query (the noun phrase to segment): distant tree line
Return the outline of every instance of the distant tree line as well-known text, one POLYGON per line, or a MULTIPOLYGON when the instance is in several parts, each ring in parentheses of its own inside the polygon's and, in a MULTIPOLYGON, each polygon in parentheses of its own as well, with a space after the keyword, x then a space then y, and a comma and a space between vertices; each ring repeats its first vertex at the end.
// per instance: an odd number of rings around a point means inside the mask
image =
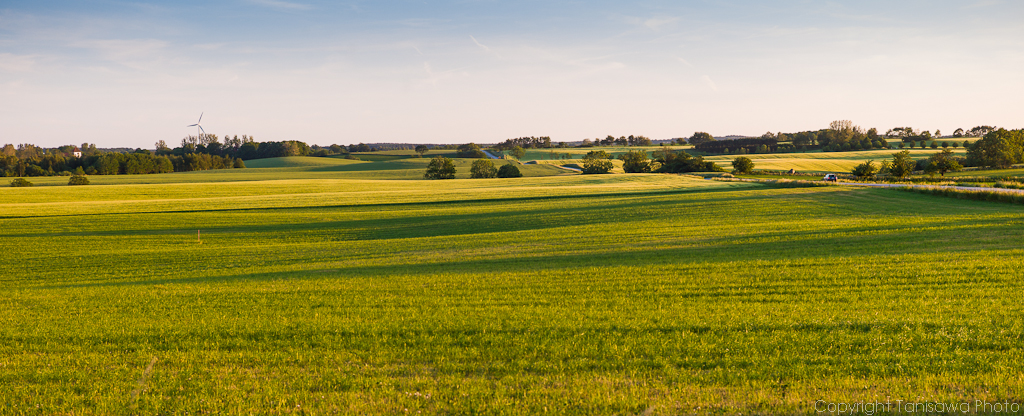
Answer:
POLYGON ((609 135, 602 139, 596 139, 592 140, 588 139, 584 139, 582 143, 578 147, 611 146, 652 146, 652 141, 648 137, 637 135, 624 136, 616 137, 609 135))
POLYGON ((552 144, 551 138, 547 136, 535 137, 529 136, 531 137, 523 137, 508 139, 494 146, 495 150, 504 151, 511 150, 517 146, 523 148, 550 148, 554 147, 552 144))
MULTIPOLYGON (((645 150, 635 150, 619 155, 619 159, 623 161, 623 170, 627 173, 678 173, 701 172, 723 172, 724 170, 713 162, 704 160, 702 156, 695 157, 684 151, 674 151, 670 149, 663 149, 654 153, 654 158, 649 158, 645 150)), ((601 174, 610 172, 614 165, 610 160, 612 156, 603 150, 595 150, 587 153, 583 158, 583 164, 582 173, 587 174, 601 174)))
POLYGON ((148 150, 138 149, 130 153, 98 150, 94 144, 83 143, 80 148, 70 145, 47 149, 28 144, 22 144, 16 148, 9 144, 0 149, 0 176, 13 177, 40 176, 49 176, 140 174, 179 172, 201 170, 235 168, 244 168, 244 162, 240 159, 224 156, 199 153, 169 154, 154 154, 148 150), (74 156, 76 151, 82 152, 80 157, 74 156))

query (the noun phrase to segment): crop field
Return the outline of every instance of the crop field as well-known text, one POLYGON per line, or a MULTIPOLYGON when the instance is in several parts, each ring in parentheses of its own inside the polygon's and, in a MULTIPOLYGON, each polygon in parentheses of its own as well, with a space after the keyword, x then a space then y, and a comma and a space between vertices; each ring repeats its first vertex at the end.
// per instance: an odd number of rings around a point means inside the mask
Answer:
MULTIPOLYGON (((756 170, 786 170, 793 169, 799 172, 849 172, 857 165, 869 160, 879 163, 892 158, 893 154, 903 149, 880 149, 874 150, 839 152, 826 152, 814 151, 802 153, 743 154, 754 162, 756 170)), ((524 160, 535 160, 540 164, 582 164, 582 156, 591 150, 603 150, 615 156, 631 151, 646 150, 649 157, 653 157, 655 152, 666 148, 659 146, 647 147, 606 147, 555 149, 527 149, 524 160), (563 159, 563 155, 569 155, 567 159, 563 159)), ((740 155, 714 155, 703 157, 726 169, 731 169, 731 160, 740 155)), ((918 159, 927 158, 943 149, 908 149, 912 157, 918 159)), ((692 146, 667 146, 667 148, 678 151, 692 149, 692 146)), ((966 156, 966 149, 952 149, 956 155, 962 157, 966 156)), ((620 169, 615 173, 621 173, 620 169)))
MULTIPOLYGON (((815 414, 815 401, 842 402, 892 400, 1021 402, 1024 398, 1023 216, 1020 206, 879 189, 803 187, 715 181, 675 175, 576 175, 550 165, 522 165, 527 178, 431 181, 417 180, 429 158, 368 162, 293 159, 248 162, 250 169, 162 175, 95 177, 93 186, 0 187, 0 414, 622 414, 815 414)), ((460 178, 471 161, 459 161, 460 178)))

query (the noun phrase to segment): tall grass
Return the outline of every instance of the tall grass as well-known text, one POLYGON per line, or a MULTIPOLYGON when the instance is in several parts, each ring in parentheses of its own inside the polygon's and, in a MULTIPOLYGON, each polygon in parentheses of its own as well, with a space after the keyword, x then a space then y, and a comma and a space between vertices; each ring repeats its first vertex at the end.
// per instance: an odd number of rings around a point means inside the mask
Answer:
POLYGON ((1024 263, 1019 243, 1022 215, 1018 206, 874 189, 779 187, 668 175, 575 175, 513 179, 432 181, 288 179, 255 182, 14 188, 0 190, 0 414, 418 414, 573 414, 812 413, 814 400, 902 399, 1019 401, 1024 381, 1019 271, 1024 263))

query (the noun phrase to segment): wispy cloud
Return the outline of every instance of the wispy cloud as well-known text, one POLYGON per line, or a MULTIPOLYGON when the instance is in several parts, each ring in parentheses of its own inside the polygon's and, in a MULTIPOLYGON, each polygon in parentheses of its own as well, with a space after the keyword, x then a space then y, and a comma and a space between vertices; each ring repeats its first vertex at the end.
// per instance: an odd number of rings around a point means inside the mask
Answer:
POLYGON ((269 7, 277 8, 281 9, 300 10, 309 10, 313 7, 305 4, 284 1, 278 0, 248 0, 248 2, 254 4, 269 7))
POLYGON ((470 39, 479 47, 489 54, 491 54, 499 58, 502 58, 499 54, 495 52, 485 45, 479 42, 474 36, 470 35, 470 39))
POLYGON ((703 75, 701 78, 702 82, 713 90, 718 92, 718 88, 715 82, 707 75, 703 75))
POLYGON ((101 57, 108 60, 120 63, 126 63, 133 62, 141 58, 146 58, 159 57, 159 52, 168 46, 168 42, 156 39, 85 39, 71 42, 69 46, 93 50, 101 57))
POLYGON ((694 65, 682 58, 677 57, 676 59, 683 64, 691 68, 694 68, 694 65))
POLYGON ((27 72, 32 70, 36 63, 34 56, 24 55, 18 55, 7 53, 0 53, 0 70, 11 72, 27 72))
POLYGON ((625 19, 626 23, 644 27, 651 30, 658 30, 663 26, 673 23, 680 19, 677 17, 665 17, 643 18, 626 16, 625 19))

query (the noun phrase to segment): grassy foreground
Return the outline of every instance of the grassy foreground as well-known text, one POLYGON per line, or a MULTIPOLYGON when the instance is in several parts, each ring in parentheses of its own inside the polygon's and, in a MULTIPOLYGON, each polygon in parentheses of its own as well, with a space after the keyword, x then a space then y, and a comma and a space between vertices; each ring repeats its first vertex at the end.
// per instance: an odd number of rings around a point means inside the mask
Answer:
POLYGON ((76 187, 0 188, 0 414, 284 414, 423 413, 540 414, 814 413, 814 400, 1022 401, 1024 352, 1020 278, 1024 216, 1017 206, 951 199, 880 189, 774 188, 759 184, 715 182, 670 175, 553 176, 500 180, 414 181, 351 179, 342 167, 335 176, 285 166, 268 169, 288 179, 266 180, 262 169, 246 170, 265 181, 141 184, 76 187))

